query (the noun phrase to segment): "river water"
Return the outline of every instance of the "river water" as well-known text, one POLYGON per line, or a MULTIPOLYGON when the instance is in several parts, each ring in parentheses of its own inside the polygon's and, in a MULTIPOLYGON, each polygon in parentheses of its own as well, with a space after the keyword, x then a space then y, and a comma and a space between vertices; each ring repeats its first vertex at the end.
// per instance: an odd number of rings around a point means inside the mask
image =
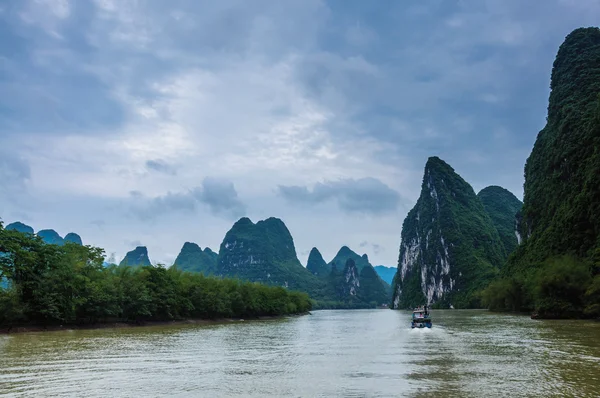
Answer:
POLYGON ((236 322, 207 326, 189 325, 27 333, 0 336, 0 395, 46 397, 62 396, 85 397, 229 397, 390 397, 405 396, 476 397, 567 396, 600 397, 600 323, 585 321, 535 321, 523 316, 493 314, 485 311, 433 310, 434 327, 430 330, 410 330, 410 313, 390 310, 356 310, 352 311, 316 311, 311 315, 276 320, 236 322))

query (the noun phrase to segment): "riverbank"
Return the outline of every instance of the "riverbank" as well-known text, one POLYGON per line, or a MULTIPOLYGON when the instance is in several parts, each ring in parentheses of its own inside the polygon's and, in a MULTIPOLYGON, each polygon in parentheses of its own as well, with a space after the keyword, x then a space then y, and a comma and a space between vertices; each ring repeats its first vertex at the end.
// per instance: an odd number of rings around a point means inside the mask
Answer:
POLYGON ((114 328, 129 328, 159 326, 196 325, 201 326, 223 324, 249 321, 272 320, 282 319, 288 317, 297 317, 312 314, 309 312, 304 313, 280 315, 274 316, 261 316, 249 318, 229 318, 207 319, 188 319, 182 320, 160 321, 124 322, 125 321, 107 322, 103 322, 87 324, 48 325, 23 325, 7 327, 0 327, 0 334, 2 335, 19 333, 46 332, 76 330, 109 329, 114 328))

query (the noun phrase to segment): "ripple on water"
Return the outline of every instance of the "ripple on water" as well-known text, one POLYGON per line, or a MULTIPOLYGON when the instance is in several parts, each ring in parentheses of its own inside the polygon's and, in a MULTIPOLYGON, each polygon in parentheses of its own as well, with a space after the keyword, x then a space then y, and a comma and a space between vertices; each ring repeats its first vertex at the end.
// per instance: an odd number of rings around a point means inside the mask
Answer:
POLYGON ((521 316, 491 314, 480 311, 434 311, 434 327, 430 329, 409 329, 410 313, 369 309, 364 311, 315 311, 314 315, 273 321, 245 322, 200 327, 195 325, 20 334, 0 337, 0 392, 14 396, 134 397, 145 396, 237 396, 241 397, 280 396, 331 396, 381 397, 404 396, 548 396, 555 395, 595 397, 600 390, 600 323, 535 321, 521 316))

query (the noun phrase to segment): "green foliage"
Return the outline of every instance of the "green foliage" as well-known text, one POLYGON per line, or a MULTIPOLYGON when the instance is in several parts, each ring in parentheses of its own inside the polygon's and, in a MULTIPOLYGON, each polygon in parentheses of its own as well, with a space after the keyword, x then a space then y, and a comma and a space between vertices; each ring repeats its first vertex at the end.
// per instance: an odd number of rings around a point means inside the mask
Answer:
POLYGON ((399 309, 421 305, 425 302, 436 303, 441 307, 470 308, 480 306, 479 294, 496 276, 505 256, 503 246, 497 231, 480 201, 469 184, 456 173, 452 167, 437 157, 431 157, 426 164, 420 196, 417 203, 404 220, 398 270, 400 277, 396 276, 393 288, 393 305, 399 309), (440 284, 445 291, 440 291, 440 284))
POLYGON ((546 318, 598 317, 600 313, 600 279, 598 275, 594 276, 589 262, 579 260, 577 257, 565 255, 547 259, 540 267, 531 270, 526 274, 521 274, 516 277, 507 277, 493 282, 483 293, 483 302, 489 309, 497 311, 535 311, 539 317, 546 318))
POLYGON ((516 216, 523 206, 522 202, 509 191, 499 186, 489 186, 480 191, 477 195, 498 232, 504 247, 504 252, 508 255, 514 251, 518 243, 515 233, 516 229, 516 216))
POLYGON ((548 318, 571 317, 580 316, 583 312, 585 306, 584 295, 592 281, 589 265, 569 256, 563 256, 548 260, 543 268, 543 271, 539 272, 536 279, 535 290, 535 308, 540 316, 548 318))
MULTIPOLYGON (((539 133, 525 168, 524 203, 521 215, 520 231, 525 240, 509 259, 503 274, 518 279, 526 286, 530 284, 536 292, 546 291, 542 302, 537 294, 530 294, 531 299, 525 305, 530 308, 540 308, 544 314, 551 317, 578 316, 584 300, 589 313, 597 314, 595 305, 599 302, 592 283, 590 293, 581 298, 582 292, 573 286, 574 281, 559 273, 552 260, 566 255, 574 257, 581 263, 593 262, 600 245, 600 185, 598 181, 600 168, 600 28, 580 28, 569 34, 560 48, 553 66, 547 124, 539 133), (544 280, 542 285, 531 284, 533 273, 548 273, 555 279, 544 280), (558 297, 546 292, 551 287, 559 289, 558 297)), ((592 277, 600 271, 592 266, 592 277)))
POLYGON ((525 291, 523 286, 520 281, 510 278, 494 280, 482 293, 482 302, 484 306, 493 311, 521 311, 523 307, 525 291))
POLYGON ((218 255, 209 248, 201 249, 196 243, 185 242, 181 250, 174 263, 175 266, 180 270, 190 272, 199 272, 210 276, 216 272, 218 255))
POLYGON ((45 244, 40 237, 15 231, 4 230, 0 225, 0 278, 7 278, 10 287, 0 289, 0 325, 9 326, 16 324, 77 324, 119 320, 140 322, 151 320, 160 321, 189 318, 251 317, 300 313, 310 310, 312 304, 307 294, 236 280, 212 278, 180 271, 175 267, 168 269, 161 266, 115 266, 103 267, 104 251, 98 248, 70 243, 61 246, 45 244))

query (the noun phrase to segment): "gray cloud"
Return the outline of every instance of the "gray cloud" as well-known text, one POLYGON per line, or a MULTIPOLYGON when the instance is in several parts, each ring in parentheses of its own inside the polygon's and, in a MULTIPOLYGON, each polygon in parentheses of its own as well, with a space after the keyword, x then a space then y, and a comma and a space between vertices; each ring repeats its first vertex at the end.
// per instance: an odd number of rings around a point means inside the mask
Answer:
POLYGON ((201 202, 208 205, 213 214, 235 219, 245 215, 246 207, 240 200, 236 190, 232 182, 224 180, 212 178, 205 178, 202 183, 202 188, 194 191, 195 197, 201 202))
POLYGON ((206 205, 212 214, 227 219, 236 219, 244 215, 246 211, 246 206, 240 199, 232 182, 225 180, 213 178, 205 178, 200 186, 183 192, 168 192, 164 195, 149 198, 138 191, 131 191, 130 195, 134 202, 132 209, 133 213, 142 219, 146 220, 153 219, 163 214, 171 212, 195 212, 199 204, 206 205))
POLYGON ((367 241, 364 241, 359 244, 359 247, 364 248, 370 247, 373 253, 376 255, 382 252, 385 249, 380 245, 375 243, 371 243, 367 241))
POLYGON ((336 201, 341 210, 350 213, 362 213, 366 214, 379 215, 395 211, 398 207, 401 198, 398 192, 397 192, 376 178, 362 178, 360 179, 343 179, 336 181, 328 181, 324 183, 317 183, 311 191, 306 186, 279 186, 279 192, 281 196, 289 202, 295 204, 307 204, 312 205, 321 203, 332 200, 336 201))
POLYGON ((104 220, 98 219, 97 220, 93 220, 89 223, 93 225, 94 225, 99 228, 105 227, 106 223, 104 220))
POLYGON ((176 175, 177 173, 176 169, 171 165, 161 159, 153 159, 155 160, 150 160, 146 161, 146 167, 150 170, 170 175, 176 175))
POLYGON ((135 240, 131 241, 129 240, 125 240, 124 243, 126 246, 134 248, 135 247, 144 246, 140 240, 135 240))
POLYGON ((31 170, 28 162, 22 158, 6 151, 2 151, 0 154, 0 186, 4 191, 8 191, 10 189, 22 188, 27 180, 31 179, 31 170))

